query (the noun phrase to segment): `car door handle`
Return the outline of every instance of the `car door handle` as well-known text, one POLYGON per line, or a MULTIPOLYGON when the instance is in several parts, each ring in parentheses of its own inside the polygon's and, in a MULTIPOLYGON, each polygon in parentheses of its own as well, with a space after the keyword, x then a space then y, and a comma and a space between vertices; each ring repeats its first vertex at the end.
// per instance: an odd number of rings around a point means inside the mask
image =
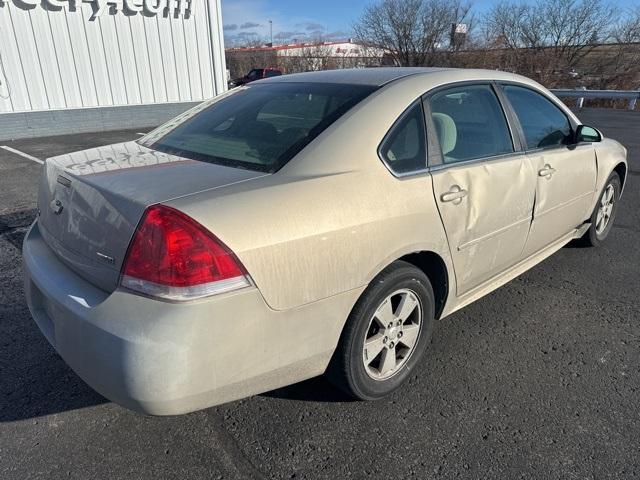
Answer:
POLYGON ((463 198, 467 196, 468 192, 460 187, 454 184, 449 191, 441 195, 441 201, 446 202, 452 202, 456 205, 461 203, 463 198))
POLYGON ((544 177, 551 178, 551 177, 556 170, 553 168, 548 164, 547 164, 540 170, 539 170, 538 174, 540 177, 544 177))

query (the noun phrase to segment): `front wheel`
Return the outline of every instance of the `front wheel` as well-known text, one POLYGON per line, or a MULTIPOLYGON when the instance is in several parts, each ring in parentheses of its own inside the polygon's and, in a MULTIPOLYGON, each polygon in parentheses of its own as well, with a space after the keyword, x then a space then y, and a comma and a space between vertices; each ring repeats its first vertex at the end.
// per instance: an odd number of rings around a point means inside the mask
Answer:
POLYGON ((582 243, 587 246, 599 247, 608 235, 612 227, 618 205, 618 201, 620 197, 621 187, 620 176, 614 171, 608 179, 597 203, 590 219, 591 226, 581 239, 582 243))
POLYGON ((327 372, 330 381, 351 396, 365 401, 380 398, 399 388, 418 364, 430 339, 434 320, 434 296, 432 286, 424 273, 409 263, 397 261, 381 272, 371 283, 357 302, 347 321, 337 349, 327 372))

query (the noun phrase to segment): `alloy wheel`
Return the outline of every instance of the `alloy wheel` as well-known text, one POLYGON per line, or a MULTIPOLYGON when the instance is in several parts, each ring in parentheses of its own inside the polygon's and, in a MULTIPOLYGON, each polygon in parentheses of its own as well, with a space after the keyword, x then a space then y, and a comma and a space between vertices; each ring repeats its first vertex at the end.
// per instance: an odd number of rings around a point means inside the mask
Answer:
POLYGON ((610 182, 607 186, 601 197, 600 204, 596 218, 596 232, 599 236, 604 232, 608 225, 612 215, 615 199, 615 187, 610 182))
POLYGON ((412 290, 402 289, 396 291, 385 298, 378 307, 370 320, 363 346, 363 361, 367 375, 376 380, 386 380, 400 371, 415 349, 423 322, 423 313, 418 297, 412 290))

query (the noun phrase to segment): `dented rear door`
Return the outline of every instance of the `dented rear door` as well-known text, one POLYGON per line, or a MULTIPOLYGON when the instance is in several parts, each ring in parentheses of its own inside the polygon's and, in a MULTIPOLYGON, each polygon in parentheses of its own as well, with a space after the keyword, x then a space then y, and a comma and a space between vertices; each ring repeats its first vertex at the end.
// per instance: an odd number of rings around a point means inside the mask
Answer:
POLYGON ((517 263, 523 258, 523 252, 531 224, 535 199, 536 180, 531 161, 524 153, 520 141, 506 115, 496 93, 495 86, 488 82, 454 85, 428 95, 427 106, 430 141, 437 144, 431 148, 430 160, 435 200, 446 232, 455 270, 458 296, 463 295, 517 263), (439 158, 433 158, 434 149, 439 158))
POLYGON ((432 172, 435 199, 445 228, 455 269, 458 295, 465 293, 521 260, 531 221, 535 195, 535 179, 533 169, 528 158, 522 153, 488 161, 449 166, 432 172))

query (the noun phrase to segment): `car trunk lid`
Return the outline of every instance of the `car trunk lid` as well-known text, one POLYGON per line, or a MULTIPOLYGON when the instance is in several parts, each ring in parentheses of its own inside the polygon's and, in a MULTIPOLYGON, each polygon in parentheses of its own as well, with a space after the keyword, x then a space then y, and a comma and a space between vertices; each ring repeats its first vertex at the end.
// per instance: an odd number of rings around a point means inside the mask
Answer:
POLYGON ((133 142, 127 142, 54 157, 47 160, 40 186, 38 201, 39 215, 38 224, 48 245, 66 264, 82 277, 104 290, 111 291, 117 287, 121 268, 130 241, 143 212, 148 206, 209 189, 217 188, 263 176, 264 173, 201 162, 155 151, 133 142))

